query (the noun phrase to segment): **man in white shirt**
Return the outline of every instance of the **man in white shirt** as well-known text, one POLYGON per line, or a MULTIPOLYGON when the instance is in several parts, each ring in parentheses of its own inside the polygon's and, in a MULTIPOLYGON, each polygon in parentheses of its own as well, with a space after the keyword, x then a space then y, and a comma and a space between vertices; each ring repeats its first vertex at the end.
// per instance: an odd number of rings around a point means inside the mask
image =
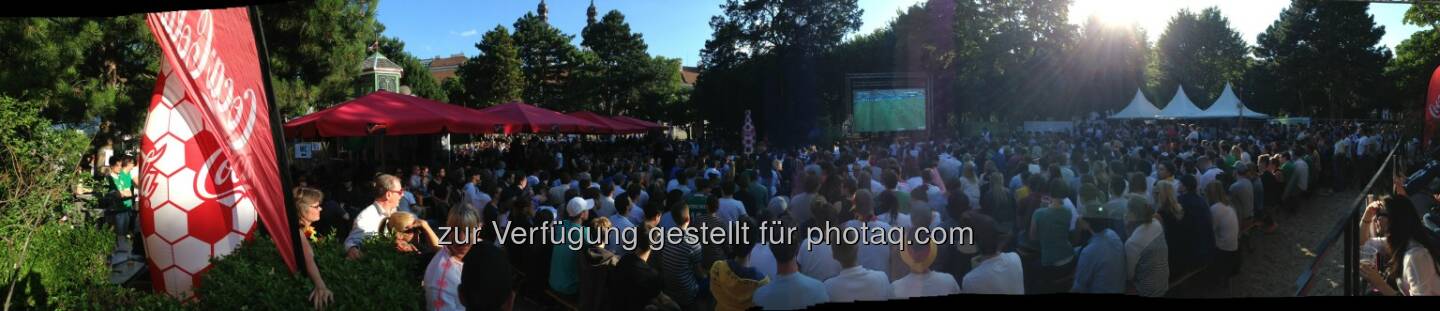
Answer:
POLYGON ((600 185, 600 197, 596 200, 597 206, 595 212, 597 217, 608 217, 617 213, 615 195, 615 188, 613 184, 609 182, 605 182, 600 185))
POLYGON ((999 239, 994 222, 988 216, 980 215, 972 227, 972 237, 981 254, 971 261, 975 267, 963 277, 961 293, 974 294, 990 294, 1023 295, 1025 291, 1023 269, 1019 255, 1012 252, 999 252, 999 239))
POLYGON ((1304 159, 1302 154, 1295 154, 1293 158, 1295 167, 1294 169, 1296 181, 1299 189, 1302 193, 1308 192, 1309 174, 1309 169, 1308 164, 1304 159))
POLYGON ((742 202, 733 198, 735 191, 733 184, 728 184, 720 186, 720 193, 721 197, 718 201, 718 207, 717 214, 720 221, 727 223, 738 220, 742 216, 746 216, 746 211, 742 202))
POLYGON ((1201 174, 1197 179, 1199 189, 1207 189, 1208 184, 1215 181, 1218 176, 1222 171, 1213 165, 1213 160, 1206 156, 1199 157, 1198 166, 1201 174))
POLYGON ((833 256, 844 268, 835 276, 824 281, 825 286, 831 302, 878 301, 888 300, 893 297, 893 291, 887 275, 883 272, 867 269, 858 263, 858 248, 856 244, 839 243, 833 246, 833 256))
POLYGON ((392 175, 383 174, 376 177, 377 191, 375 202, 360 212, 355 219, 351 231, 345 240, 344 245, 347 250, 347 259, 359 259, 362 255, 359 247, 365 238, 379 233, 381 221, 396 211, 404 192, 399 178, 392 175))
MULTIPOLYGON (((873 207, 874 201, 867 190, 856 193, 855 199, 854 218, 844 224, 844 228, 855 228, 860 231, 864 227, 860 234, 874 233, 871 236, 863 236, 861 241, 865 241, 882 236, 892 227, 888 224, 878 220, 874 214, 873 207), (879 228, 879 231, 870 231, 874 228, 879 228)), ((884 272, 889 270, 891 247, 887 243, 871 244, 862 242, 858 247, 857 261, 867 269, 884 272)))

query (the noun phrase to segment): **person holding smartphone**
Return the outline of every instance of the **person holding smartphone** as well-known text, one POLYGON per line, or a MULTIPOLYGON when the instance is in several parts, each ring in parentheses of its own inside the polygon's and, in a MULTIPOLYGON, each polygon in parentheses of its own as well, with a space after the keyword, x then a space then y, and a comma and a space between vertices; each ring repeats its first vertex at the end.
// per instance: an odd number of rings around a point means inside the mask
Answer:
POLYGON ((1361 253, 1374 253, 1378 256, 1362 256, 1360 270, 1361 274, 1380 294, 1387 295, 1427 296, 1440 295, 1440 265, 1435 260, 1440 257, 1440 244, 1422 229, 1418 213, 1409 200, 1403 196, 1386 196, 1379 199, 1370 199, 1361 219, 1361 227, 1370 229, 1361 231, 1361 240, 1367 242, 1361 253), (1378 255, 1384 255, 1385 261, 1380 261, 1378 255), (1383 263, 1385 269, 1380 269, 1383 263))

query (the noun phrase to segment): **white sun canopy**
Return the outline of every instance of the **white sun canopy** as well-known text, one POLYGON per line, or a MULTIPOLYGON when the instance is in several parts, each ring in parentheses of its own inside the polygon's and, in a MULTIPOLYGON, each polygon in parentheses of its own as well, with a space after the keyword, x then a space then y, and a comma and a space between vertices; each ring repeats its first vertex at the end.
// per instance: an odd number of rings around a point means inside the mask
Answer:
POLYGON ((1183 87, 1177 86, 1178 90, 1172 100, 1159 113, 1155 118, 1164 119, 1190 119, 1202 112, 1185 94, 1183 87))
POLYGON ((1110 119, 1153 119, 1161 110, 1155 107, 1152 103, 1147 100, 1141 91, 1137 89, 1135 96, 1129 104, 1123 109, 1108 117, 1110 119))
POLYGON ((1271 117, 1265 114, 1256 112, 1249 109, 1238 98, 1233 91, 1231 85, 1227 83, 1222 93, 1216 101, 1206 110, 1195 116, 1197 118, 1229 118, 1238 117, 1258 119, 1266 119, 1271 117))

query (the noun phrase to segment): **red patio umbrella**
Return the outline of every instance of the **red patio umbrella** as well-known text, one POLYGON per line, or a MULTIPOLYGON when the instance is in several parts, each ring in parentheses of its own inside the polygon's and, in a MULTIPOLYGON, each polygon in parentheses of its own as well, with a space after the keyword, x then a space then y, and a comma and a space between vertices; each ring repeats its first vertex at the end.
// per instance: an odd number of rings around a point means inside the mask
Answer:
POLYGON ((319 137, 344 137, 367 136, 383 128, 385 134, 390 136, 448 133, 465 133, 474 134, 492 132, 496 123, 490 117, 475 110, 460 106, 381 90, 293 120, 284 125, 286 137, 314 138, 319 137))
POLYGON ((641 126, 647 129, 664 129, 666 126, 653 122, 630 117, 626 116, 613 116, 612 119, 636 125, 641 126))
POLYGON ((490 107, 479 110, 495 123, 493 131, 509 134, 514 133, 600 133, 609 129, 603 125, 550 110, 518 102, 514 102, 490 107))
POLYGON ((606 133, 619 134, 642 133, 646 131, 645 127, 617 120, 589 111, 579 111, 566 114, 569 116, 590 121, 594 123, 599 124, 605 127, 606 133))

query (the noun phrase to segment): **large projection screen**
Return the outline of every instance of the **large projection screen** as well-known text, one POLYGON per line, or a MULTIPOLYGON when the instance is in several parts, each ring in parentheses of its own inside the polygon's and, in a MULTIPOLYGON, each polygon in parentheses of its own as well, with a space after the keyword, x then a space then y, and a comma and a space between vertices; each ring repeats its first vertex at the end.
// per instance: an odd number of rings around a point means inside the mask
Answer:
POLYGON ((915 88, 891 89, 855 90, 853 96, 853 131, 862 133, 907 131, 922 130, 926 129, 926 93, 924 89, 915 88))

